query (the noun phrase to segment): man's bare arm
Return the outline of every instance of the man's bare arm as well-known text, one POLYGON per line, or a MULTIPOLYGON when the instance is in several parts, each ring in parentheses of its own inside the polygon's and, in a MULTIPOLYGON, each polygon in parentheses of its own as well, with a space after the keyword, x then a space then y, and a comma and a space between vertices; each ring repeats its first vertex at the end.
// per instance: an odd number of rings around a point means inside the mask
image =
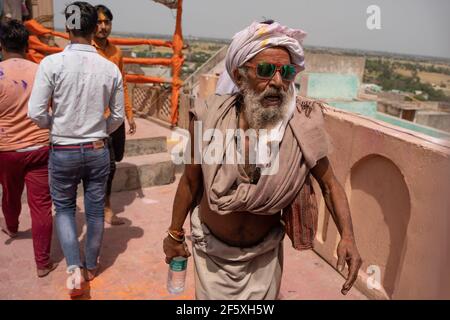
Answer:
MULTIPOLYGON (((201 168, 201 164, 194 164, 194 121, 190 121, 189 131, 191 139, 191 164, 185 164, 185 170, 180 180, 174 200, 171 223, 169 228, 170 230, 181 231, 189 211, 195 203, 198 193, 201 189, 203 181, 201 168)), ((164 239, 163 248, 166 255, 166 263, 169 263, 172 258, 176 256, 183 256, 187 257, 190 255, 185 244, 176 241, 169 236, 164 239)))
POLYGON ((170 227, 170 230, 174 230, 181 231, 188 213, 194 203, 198 192, 201 186, 202 181, 202 177, 200 165, 189 164, 185 166, 185 171, 180 180, 176 193, 174 201, 172 215, 172 219, 170 227))
POLYGON ((327 157, 320 159, 317 164, 311 171, 314 177, 318 182, 321 188, 325 203, 333 218, 340 234, 342 238, 352 240, 354 239, 353 227, 347 198, 343 188, 337 180, 327 157))
POLYGON ((349 206, 345 192, 343 188, 335 176, 331 166, 327 157, 323 157, 311 171, 313 175, 318 182, 321 188, 325 203, 332 216, 341 236, 341 240, 338 246, 337 252, 338 256, 338 261, 337 266, 338 270, 343 271, 345 266, 346 260, 349 267, 349 273, 347 279, 341 291, 345 295, 353 285, 357 278, 359 268, 361 267, 362 261, 356 246, 349 206))

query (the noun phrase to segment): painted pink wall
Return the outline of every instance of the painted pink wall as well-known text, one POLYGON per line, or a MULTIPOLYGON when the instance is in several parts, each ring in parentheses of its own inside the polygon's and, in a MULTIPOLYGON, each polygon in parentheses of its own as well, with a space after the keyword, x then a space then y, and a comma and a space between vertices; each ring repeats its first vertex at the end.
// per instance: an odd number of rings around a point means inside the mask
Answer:
MULTIPOLYGON (((368 275, 362 272, 357 287, 370 297, 377 298, 408 299, 450 299, 450 242, 448 236, 450 229, 450 147, 441 146, 412 135, 408 131, 385 124, 378 124, 369 119, 331 108, 326 111, 325 122, 334 149, 330 157, 336 175, 345 188, 354 220, 355 233, 364 263, 362 270, 366 270, 369 265, 379 265, 381 272, 381 283, 384 290, 369 289, 366 284, 368 275)), ((336 263, 335 251, 338 239, 337 231, 332 221, 325 228, 327 217, 321 198, 320 226, 322 229, 316 242, 315 251, 332 264, 336 263), (326 241, 322 243, 323 233, 326 233, 326 241)))

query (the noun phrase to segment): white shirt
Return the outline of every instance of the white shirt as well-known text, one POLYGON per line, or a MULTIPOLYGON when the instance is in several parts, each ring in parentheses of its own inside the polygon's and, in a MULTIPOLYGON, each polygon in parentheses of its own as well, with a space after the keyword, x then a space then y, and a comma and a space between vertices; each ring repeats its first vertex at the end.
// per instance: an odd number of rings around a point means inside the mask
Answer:
POLYGON ((124 107, 123 84, 121 72, 115 64, 99 55, 93 46, 78 44, 69 44, 62 53, 51 55, 43 59, 39 66, 28 106, 28 115, 40 128, 50 128, 50 139, 52 143, 65 145, 89 142, 105 138, 122 124, 124 119, 124 107), (107 120, 104 116, 105 111, 109 106, 111 113, 107 120), (50 99, 52 103, 50 115, 48 106, 50 99))

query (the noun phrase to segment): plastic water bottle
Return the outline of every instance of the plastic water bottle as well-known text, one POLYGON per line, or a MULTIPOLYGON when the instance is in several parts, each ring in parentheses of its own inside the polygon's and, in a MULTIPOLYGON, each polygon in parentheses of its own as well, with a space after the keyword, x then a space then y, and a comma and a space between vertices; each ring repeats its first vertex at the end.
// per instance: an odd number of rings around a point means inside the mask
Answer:
POLYGON ((169 293, 174 294, 179 294, 184 292, 186 275, 187 262, 187 258, 179 256, 178 257, 174 257, 171 261, 169 265, 168 277, 167 282, 167 289, 169 293))

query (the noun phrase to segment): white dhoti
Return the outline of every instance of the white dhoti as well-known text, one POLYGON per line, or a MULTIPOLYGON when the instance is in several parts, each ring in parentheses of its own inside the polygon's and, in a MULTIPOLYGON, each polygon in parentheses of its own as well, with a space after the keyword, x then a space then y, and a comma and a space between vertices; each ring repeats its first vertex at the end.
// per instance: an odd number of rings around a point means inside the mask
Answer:
POLYGON ((284 230, 282 226, 274 228, 270 232, 260 244, 247 248, 233 247, 226 244, 213 236, 207 226, 200 221, 198 214, 198 207, 192 212, 191 221, 195 277, 196 299, 205 300, 227 300, 231 298, 239 300, 274 300, 278 298, 282 275, 284 230))

